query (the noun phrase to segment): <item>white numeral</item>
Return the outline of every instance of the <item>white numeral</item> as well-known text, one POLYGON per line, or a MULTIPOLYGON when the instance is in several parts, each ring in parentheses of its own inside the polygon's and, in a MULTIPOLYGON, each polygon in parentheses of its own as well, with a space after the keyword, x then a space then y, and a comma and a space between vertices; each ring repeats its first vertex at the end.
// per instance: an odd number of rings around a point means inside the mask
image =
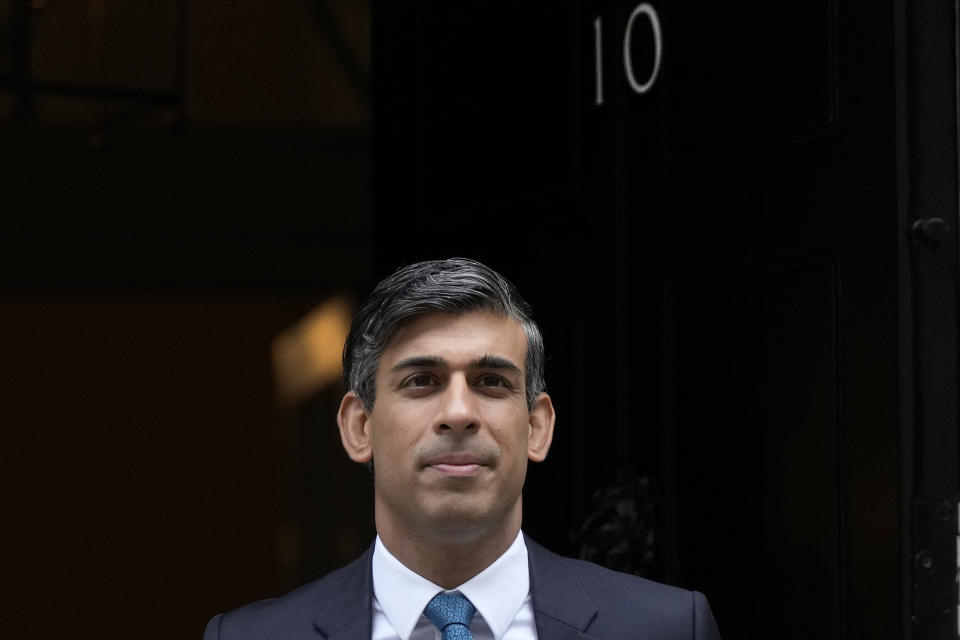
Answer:
POLYGON ((602 19, 599 15, 594 21, 595 45, 595 74, 596 82, 595 105, 601 105, 604 103, 603 96, 603 80, 602 57, 602 19))
POLYGON ((623 51, 626 77, 631 87, 636 93, 641 94, 648 92, 655 82, 660 68, 662 49, 662 38, 659 20, 655 9, 648 3, 644 2, 638 5, 630 15, 625 29, 623 51), (631 40, 635 19, 641 15, 645 15, 649 20, 654 39, 655 55, 653 68, 649 77, 643 84, 637 82, 632 68, 631 40))
MULTIPOLYGON (((656 81, 659 73, 662 56, 662 33, 658 15, 653 6, 646 2, 638 4, 629 17, 624 31, 623 52, 624 68, 626 79, 633 91, 639 94, 645 94, 652 88, 656 81), (654 46, 654 62, 653 67, 648 78, 642 83, 637 80, 634 72, 631 51, 631 46, 635 22, 639 16, 645 16, 650 25, 654 46)), ((602 16, 597 16, 593 22, 594 36, 595 78, 595 96, 594 105, 599 106, 604 105, 603 62, 602 37, 602 16)))

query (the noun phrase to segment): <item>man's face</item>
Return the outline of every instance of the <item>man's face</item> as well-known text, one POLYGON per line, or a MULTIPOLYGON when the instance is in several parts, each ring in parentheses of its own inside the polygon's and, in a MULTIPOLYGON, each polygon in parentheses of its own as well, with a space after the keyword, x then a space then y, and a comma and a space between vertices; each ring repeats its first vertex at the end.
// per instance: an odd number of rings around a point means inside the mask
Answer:
POLYGON ((544 458, 552 435, 553 413, 549 406, 549 428, 544 433, 544 410, 536 408, 550 401, 544 393, 532 413, 528 408, 525 395, 526 336, 517 320, 480 311, 460 315, 432 314, 418 317, 401 327, 390 340, 380 360, 376 378, 376 401, 364 424, 375 464, 375 489, 378 528, 387 525, 423 538, 459 543, 483 535, 494 527, 520 525, 521 495, 528 457, 537 460, 544 458))

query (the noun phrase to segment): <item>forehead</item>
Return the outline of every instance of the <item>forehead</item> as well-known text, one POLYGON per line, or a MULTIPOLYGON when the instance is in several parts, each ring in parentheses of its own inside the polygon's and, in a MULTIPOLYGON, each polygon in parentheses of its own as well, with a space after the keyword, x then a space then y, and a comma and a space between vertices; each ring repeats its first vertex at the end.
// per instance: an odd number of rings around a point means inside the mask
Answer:
POLYGON ((459 314, 435 313, 417 316, 400 326, 388 342, 381 358, 382 369, 387 369, 397 360, 414 355, 431 355, 440 356, 452 362, 458 359, 473 359, 488 355, 495 355, 510 359, 520 368, 524 367, 526 351, 526 336, 520 323, 512 318, 487 312, 478 311, 459 314))

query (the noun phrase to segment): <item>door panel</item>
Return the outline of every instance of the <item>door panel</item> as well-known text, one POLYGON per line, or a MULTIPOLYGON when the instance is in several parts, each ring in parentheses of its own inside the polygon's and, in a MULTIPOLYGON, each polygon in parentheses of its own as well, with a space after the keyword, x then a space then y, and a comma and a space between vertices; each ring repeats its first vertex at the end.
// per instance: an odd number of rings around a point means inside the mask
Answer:
POLYGON ((674 460, 671 505, 674 515, 676 581, 708 593, 725 638, 754 638, 791 620, 777 635, 784 638, 839 637, 841 631, 838 606, 840 577, 842 478, 840 423, 838 283, 835 255, 825 255, 716 279, 716 274, 677 286, 667 294, 669 459, 674 460))
POLYGON ((809 2, 779 3, 751 2, 742 3, 666 2, 656 5, 664 10, 664 30, 669 33, 670 55, 664 57, 664 96, 663 128, 669 165, 683 165, 717 156, 773 146, 833 133, 835 121, 835 79, 836 66, 835 17, 837 10, 834 0, 818 0, 809 2))

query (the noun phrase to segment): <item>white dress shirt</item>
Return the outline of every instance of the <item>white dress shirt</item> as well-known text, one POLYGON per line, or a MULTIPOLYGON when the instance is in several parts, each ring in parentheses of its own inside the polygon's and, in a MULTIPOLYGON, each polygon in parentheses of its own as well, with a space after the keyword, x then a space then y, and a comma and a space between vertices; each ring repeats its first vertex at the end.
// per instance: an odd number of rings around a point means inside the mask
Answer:
POLYGON ((451 593, 459 592, 471 601, 477 610, 470 627, 474 640, 538 640, 530 595, 527 549, 521 532, 505 553, 483 571, 453 590, 445 590, 412 571, 394 557, 377 537, 372 559, 373 599, 372 624, 372 640, 440 640, 441 633, 423 614, 424 608, 435 595, 441 592, 451 593))

